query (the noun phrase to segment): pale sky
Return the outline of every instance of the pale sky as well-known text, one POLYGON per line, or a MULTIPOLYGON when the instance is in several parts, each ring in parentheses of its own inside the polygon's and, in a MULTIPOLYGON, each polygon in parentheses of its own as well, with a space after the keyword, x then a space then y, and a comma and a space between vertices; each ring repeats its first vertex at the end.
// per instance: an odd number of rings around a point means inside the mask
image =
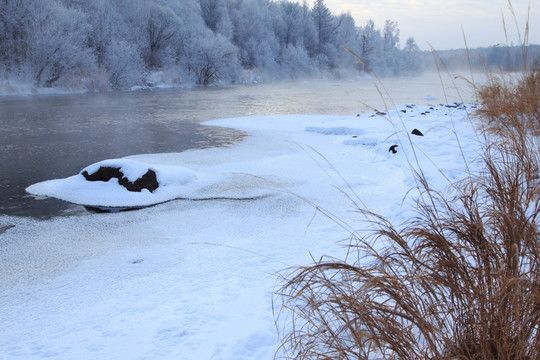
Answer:
MULTIPOLYGON (((400 41, 402 47, 408 37, 413 37, 422 50, 428 50, 432 47, 437 50, 461 48, 465 47, 464 33, 469 48, 484 47, 499 44, 519 44, 519 38, 516 31, 516 25, 509 9, 509 0, 333 0, 325 0, 325 3, 334 14, 349 12, 355 20, 357 26, 363 25, 366 20, 373 19, 377 28, 382 29, 386 19, 396 21, 400 30, 400 41), (508 35, 508 42, 506 41, 503 22, 503 15, 508 35)), ((525 33, 525 25, 530 2, 529 31, 529 44, 540 44, 540 0, 511 0, 515 13, 522 39, 525 33)))

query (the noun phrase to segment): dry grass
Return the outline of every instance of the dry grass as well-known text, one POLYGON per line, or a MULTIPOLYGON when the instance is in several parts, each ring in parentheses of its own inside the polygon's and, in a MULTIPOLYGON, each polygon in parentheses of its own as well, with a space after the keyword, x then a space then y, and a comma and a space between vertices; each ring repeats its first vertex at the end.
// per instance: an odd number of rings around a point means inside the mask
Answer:
POLYGON ((356 260, 323 259, 309 266, 294 268, 283 274, 283 284, 274 301, 279 323, 291 326, 284 331, 282 350, 288 359, 493 359, 507 360, 540 359, 540 187, 538 168, 540 158, 538 105, 540 100, 539 72, 529 72, 510 82, 493 79, 477 90, 483 109, 478 113, 486 125, 486 145, 483 157, 483 172, 469 177, 453 187, 457 192, 450 197, 432 189, 422 175, 418 175, 422 195, 416 202, 416 217, 399 227, 380 216, 359 208, 371 225, 372 233, 364 237, 354 237, 350 244, 348 257, 356 260))
POLYGON ((528 71, 517 74, 510 74, 490 75, 487 84, 479 87, 477 93, 483 105, 483 109, 479 113, 487 122, 491 131, 497 133, 505 135, 515 132, 519 134, 527 132, 523 128, 527 128, 538 136, 540 133, 540 71, 528 71))
MULTIPOLYGON (((420 195, 415 204, 416 216, 403 225, 396 226, 383 217, 358 206, 358 210, 370 223, 371 233, 361 238, 353 231, 347 259, 322 259, 309 266, 290 269, 283 273, 282 285, 274 300, 278 324, 283 324, 282 353, 290 359, 402 359, 527 360, 540 359, 540 140, 540 71, 528 70, 525 63, 521 73, 490 75, 487 84, 475 88, 482 107, 476 114, 483 130, 485 145, 482 171, 452 185, 452 196, 432 189, 419 169, 417 173, 420 195)), ((525 60, 528 29, 528 20, 523 45, 525 60)), ((509 6, 515 20, 511 0, 509 6)))

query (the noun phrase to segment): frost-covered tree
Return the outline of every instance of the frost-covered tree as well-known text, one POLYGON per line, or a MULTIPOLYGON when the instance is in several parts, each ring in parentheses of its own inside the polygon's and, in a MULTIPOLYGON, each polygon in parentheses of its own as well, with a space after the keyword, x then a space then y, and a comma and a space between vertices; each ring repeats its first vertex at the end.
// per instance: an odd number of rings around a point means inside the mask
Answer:
POLYGON ((380 31, 375 28, 374 21, 370 19, 363 26, 358 29, 358 47, 359 51, 358 54, 364 63, 368 65, 367 70, 363 64, 359 64, 360 70, 376 71, 380 68, 380 64, 382 60, 383 53, 382 46, 382 39, 380 31))
POLYGON ((57 2, 51 1, 33 3, 31 7, 32 18, 27 26, 28 35, 27 40, 28 47, 26 57, 28 69, 36 84, 40 86, 52 86, 63 77, 65 78, 73 75, 83 69, 91 70, 95 68, 95 62, 88 45, 89 27, 84 14, 78 10, 65 8, 57 2))
POLYGON ((402 51, 403 63, 403 72, 411 74, 415 74, 421 72, 425 66, 424 59, 418 46, 413 38, 409 37, 406 42, 406 44, 402 51))
POLYGON ((312 16, 311 9, 308 4, 307 0, 303 0, 301 11, 301 15, 300 22, 302 30, 303 47, 307 53, 314 67, 316 66, 314 59, 318 52, 318 36, 312 16))
POLYGON ((386 19, 383 31, 383 50, 385 53, 389 53, 400 47, 399 46, 399 33, 400 33, 397 22, 386 19))
POLYGON ((276 62, 279 52, 279 48, 277 40, 270 21, 270 13, 267 4, 265 0, 233 0, 231 11, 231 19, 234 29, 234 44, 240 49, 240 57, 242 65, 246 68, 251 69, 262 66, 267 66, 273 69, 277 68, 276 62))
POLYGON ((43 2, 30 2, 22 0, 3 0, 0 9, 0 26, 2 30, 0 37, 0 57, 2 66, 6 72, 5 78, 9 74, 33 82, 39 86, 53 86, 60 80, 70 77, 84 69, 92 70, 95 66, 94 58, 88 50, 88 25, 84 14, 76 9, 68 9, 59 2, 54 0, 43 2))
POLYGON ((389 20, 386 20, 383 30, 383 55, 385 63, 384 67, 384 71, 385 75, 395 75, 399 74, 401 68, 399 46, 399 30, 397 22, 389 20))
POLYGON ((171 66, 183 68, 187 71, 187 66, 183 64, 187 54, 187 46, 191 39, 214 35, 209 31, 200 13, 200 5, 198 0, 185 0, 181 1, 175 0, 156 0, 163 6, 165 6, 172 10, 178 19, 179 23, 176 29, 175 35, 169 40, 167 56, 169 57, 167 64, 171 66))
POLYGON ((122 28, 121 18, 111 1, 105 0, 84 1, 76 0, 63 0, 64 6, 76 9, 85 14, 88 28, 88 46, 91 48, 96 60, 98 67, 102 67, 106 50, 114 37, 118 28, 122 28))
POLYGON ((315 68, 307 52, 304 47, 300 45, 296 46, 290 45, 290 46, 283 48, 280 59, 281 68, 284 74, 286 73, 288 78, 293 78, 307 76, 311 75, 315 72, 315 68))
POLYGON ((318 44, 319 48, 321 48, 325 45, 334 42, 336 36, 335 31, 335 24, 334 19, 329 9, 324 2, 324 0, 316 0, 314 6, 312 10, 312 16, 317 36, 318 44))
POLYGON ((316 35, 316 59, 320 66, 331 67, 329 68, 335 67, 337 52, 335 40, 336 40, 336 20, 332 15, 329 9, 324 2, 324 0, 316 0, 313 7, 311 14, 316 35))
POLYGON ((338 17, 338 25, 336 29, 336 39, 335 44, 337 45, 337 49, 340 53, 339 60, 340 58, 340 66, 345 67, 353 67, 355 60, 354 58, 344 51, 343 46, 357 53, 358 53, 359 49, 357 40, 358 30, 355 24, 354 20, 350 14, 343 14, 338 17))
POLYGON ((5 76, 11 71, 15 71, 22 65, 22 61, 26 58, 27 52, 27 44, 28 34, 25 19, 31 18, 24 14, 29 11, 23 0, 4 0, 0 9, 0 64, 3 68, 2 74, 5 76))
POLYGON ((207 27, 214 32, 224 35, 226 38, 230 38, 232 35, 232 24, 229 16, 228 9, 225 2, 221 0, 199 0, 201 12, 201 14, 207 27))
POLYGON ((163 54, 171 47, 171 40, 177 33, 179 28, 181 27, 181 23, 175 13, 168 7, 150 3, 146 9, 145 18, 145 33, 146 37, 144 58, 147 64, 151 68, 160 67, 164 61, 163 54))
MULTIPOLYGON (((411 57, 417 53, 413 46, 406 45, 403 50, 399 50, 399 30, 395 22, 387 21, 382 32, 376 28, 372 21, 359 28, 349 14, 333 15, 323 0, 296 1, 282 0, 51 0, 38 1, 18 0, 0 0, 0 73, 3 79, 17 79, 34 83, 38 86, 69 86, 92 89, 99 88, 124 88, 145 83, 144 76, 154 79, 157 74, 174 78, 176 83, 193 81, 206 84, 216 81, 237 81, 240 66, 269 78, 291 78, 343 68, 354 68, 354 58, 341 47, 345 46, 354 51, 370 66, 368 70, 386 74, 398 74, 417 64, 411 57)), ((492 58, 499 57, 497 51, 492 51, 492 58)))
POLYGON ((303 32, 304 32, 302 8, 299 3, 287 2, 281 2, 276 6, 280 6, 276 10, 278 13, 274 20, 274 31, 280 43, 286 48, 290 46, 297 46, 297 44, 303 44, 303 32))
POLYGON ((199 0, 200 4, 201 12, 203 18, 206 24, 209 29, 215 32, 217 31, 217 25, 226 10, 225 4, 219 0, 199 0))
POLYGON ((109 80, 112 87, 116 89, 125 89, 141 83, 144 70, 144 63, 141 58, 137 48, 131 43, 120 39, 112 39, 105 50, 102 62, 109 76, 109 80))
POLYGON ((232 44, 223 36, 219 34, 215 34, 206 36, 202 35, 198 38, 192 39, 188 46, 188 52, 187 65, 190 73, 195 77, 197 83, 205 85, 219 81, 233 81, 237 79, 240 67, 238 60, 237 51, 236 47, 232 44))

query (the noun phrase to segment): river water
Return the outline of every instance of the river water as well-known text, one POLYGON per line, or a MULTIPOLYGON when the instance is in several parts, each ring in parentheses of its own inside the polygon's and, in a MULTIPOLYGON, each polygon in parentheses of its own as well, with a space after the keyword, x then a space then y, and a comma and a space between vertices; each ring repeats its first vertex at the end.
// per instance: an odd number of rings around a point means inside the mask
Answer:
POLYGON ((246 135, 238 131, 201 125, 203 121, 223 118, 256 115, 297 114, 355 114, 410 103, 422 105, 472 100, 472 89, 464 82, 458 83, 456 87, 449 76, 441 80, 438 74, 426 74, 421 77, 377 80, 372 78, 358 78, 350 80, 314 80, 283 83, 252 84, 205 88, 145 90, 135 91, 60 95, 0 96, 0 214, 45 218, 86 213, 82 207, 54 199, 37 199, 24 193, 26 187, 37 182, 74 175, 83 168, 97 161, 137 154, 181 152, 189 149, 228 146, 240 141, 246 135))

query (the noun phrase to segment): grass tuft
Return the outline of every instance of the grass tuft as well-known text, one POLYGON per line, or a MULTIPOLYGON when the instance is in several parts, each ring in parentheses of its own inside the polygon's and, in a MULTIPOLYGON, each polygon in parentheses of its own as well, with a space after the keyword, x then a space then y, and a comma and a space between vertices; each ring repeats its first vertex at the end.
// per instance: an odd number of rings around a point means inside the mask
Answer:
POLYGON ((500 76, 490 75, 486 84, 478 87, 477 92, 479 98, 483 106, 479 113, 482 118, 486 120, 490 132, 505 136, 511 135, 514 133, 517 135, 532 132, 536 135, 540 135, 540 70, 533 70, 520 73, 517 75, 507 75, 501 74, 500 76))

